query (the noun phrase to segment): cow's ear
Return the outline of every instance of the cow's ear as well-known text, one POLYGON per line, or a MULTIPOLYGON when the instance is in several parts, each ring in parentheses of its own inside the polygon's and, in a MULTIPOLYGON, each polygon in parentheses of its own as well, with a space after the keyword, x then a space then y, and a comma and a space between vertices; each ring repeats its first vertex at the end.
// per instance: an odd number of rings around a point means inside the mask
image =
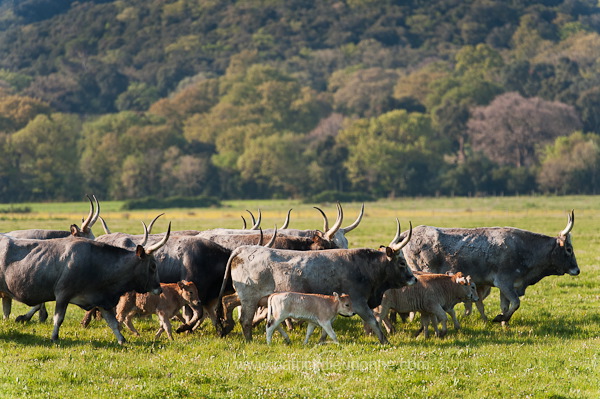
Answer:
POLYGON ((337 292, 333 292, 333 296, 337 299, 339 300, 339 294, 337 292))
POLYGON ((186 282, 184 281, 178 281, 177 283, 179 288, 184 289, 186 284, 186 282))
POLYGON ((394 252, 392 248, 388 247, 385 248, 386 255, 387 257, 392 258, 394 257, 394 252))
POLYGON ((146 253, 144 249, 141 245, 137 245, 136 250, 136 254, 139 258, 143 259, 146 257, 146 253))
POLYGON ((560 247, 564 247, 565 245, 566 240, 565 238, 567 237, 563 236, 559 236, 558 238, 557 236, 557 242, 560 247))
POLYGON ((316 234, 313 237, 313 243, 317 244, 321 244, 323 240, 321 236, 316 234))
POLYGON ((78 236, 80 232, 80 230, 78 226, 74 224, 73 223, 70 227, 70 231, 72 236, 78 236))
POLYGON ((467 281, 464 277, 460 277, 456 279, 456 282, 462 285, 468 285, 467 282, 467 281))

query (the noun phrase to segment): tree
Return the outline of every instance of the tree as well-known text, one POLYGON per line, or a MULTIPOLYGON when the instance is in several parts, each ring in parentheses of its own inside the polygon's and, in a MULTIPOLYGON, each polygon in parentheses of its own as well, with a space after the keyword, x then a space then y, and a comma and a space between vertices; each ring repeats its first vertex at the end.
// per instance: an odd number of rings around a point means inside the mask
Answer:
POLYGON ((393 95, 393 90, 398 78, 398 73, 393 70, 389 70, 377 68, 362 69, 351 72, 343 70, 332 74, 329 86, 329 90, 333 92, 334 104, 334 108, 336 111, 349 116, 354 115, 361 117, 372 117, 389 111, 394 108, 395 102, 393 95))
POLYGON ((59 199, 66 200, 80 197, 82 190, 82 181, 78 166, 80 156, 78 148, 81 128, 81 123, 78 116, 54 113, 50 115, 40 114, 25 127, 11 136, 12 148, 19 160, 18 167, 23 187, 27 189, 31 198, 38 200, 59 199))
POLYGON ((42 101, 30 97, 15 95, 4 95, 0 91, 0 131, 9 132, 13 132, 24 127, 38 115, 43 114, 49 114, 51 110, 48 104, 42 101))
POLYGON ((495 98, 488 106, 476 107, 472 110, 472 115, 467 124, 468 132, 474 150, 483 152, 487 157, 501 165, 512 165, 519 167, 535 165, 538 159, 537 149, 558 137, 568 134, 581 127, 581 123, 573 107, 559 102, 548 102, 536 97, 527 99, 514 92, 503 94, 495 98))
POLYGON ((551 144, 546 146, 537 179, 541 189, 562 194, 574 193, 598 194, 600 187, 600 136, 596 134, 584 134, 580 132, 576 132, 567 137, 559 137, 551 144))
POLYGON ((380 196, 409 195, 429 194, 435 191, 431 183, 442 161, 442 149, 434 139, 435 132, 427 115, 416 113, 409 113, 404 110, 395 110, 375 118, 356 120, 338 134, 338 142, 348 148, 349 155, 345 165, 348 171, 348 176, 355 190, 360 190, 380 196))

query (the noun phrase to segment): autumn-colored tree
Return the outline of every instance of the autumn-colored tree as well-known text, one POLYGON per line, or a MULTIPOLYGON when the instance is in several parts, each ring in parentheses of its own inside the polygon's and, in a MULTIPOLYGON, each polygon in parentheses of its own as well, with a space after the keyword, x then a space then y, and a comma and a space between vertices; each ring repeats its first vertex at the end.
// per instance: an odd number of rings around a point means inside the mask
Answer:
POLYGON ((377 68, 361 69, 354 71, 339 71, 332 74, 329 86, 329 90, 334 93, 334 109, 338 112, 348 115, 355 115, 361 117, 372 117, 389 111, 394 108, 393 90, 398 78, 398 73, 393 70, 389 70, 377 68))
POLYGON ((495 98, 488 106, 476 107, 472 110, 472 116, 468 122, 468 132, 474 150, 483 152, 488 158, 501 165, 513 165, 517 167, 531 166, 537 163, 538 155, 537 150, 557 137, 567 135, 581 127, 581 123, 573 107, 562 103, 545 101, 539 98, 524 98, 520 94, 512 92, 503 94, 495 98))
POLYGON ((25 96, 4 94, 0 90, 0 131, 7 132, 13 132, 24 127, 38 115, 43 114, 49 114, 51 109, 47 103, 30 97, 25 96))

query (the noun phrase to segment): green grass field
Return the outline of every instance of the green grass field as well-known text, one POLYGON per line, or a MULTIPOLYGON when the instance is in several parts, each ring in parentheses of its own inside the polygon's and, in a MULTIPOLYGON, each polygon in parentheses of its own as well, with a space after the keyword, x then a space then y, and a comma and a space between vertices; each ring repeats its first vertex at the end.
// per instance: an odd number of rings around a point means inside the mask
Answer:
MULTIPOLYGON (((339 318, 333 324, 341 344, 318 345, 316 335, 308 346, 302 345, 304 328, 290 333, 293 343, 288 347, 276 333, 273 346, 265 345, 264 325, 258 326, 253 343, 244 342, 239 326, 226 338, 218 338, 208 321, 195 334, 179 335, 170 343, 164 334, 158 341, 153 338, 158 325, 157 319, 134 321, 142 336, 138 338, 125 331, 129 343, 120 347, 104 321, 94 321, 87 330, 78 325, 84 312, 76 306, 69 306, 58 344, 50 342, 52 322, 39 323, 36 318, 24 325, 14 323, 14 317, 25 312, 28 307, 15 303, 10 320, 0 322, 0 398, 81 398, 139 397, 143 398, 194 397, 350 397, 451 398, 600 398, 600 227, 600 197, 519 197, 408 199, 388 200, 365 204, 365 216, 360 226, 348 235, 351 247, 374 247, 389 243, 395 232, 395 216, 406 229, 409 223, 442 226, 512 226, 554 236, 566 226, 568 210, 575 209, 574 246, 581 272, 579 276, 547 277, 529 289, 508 327, 482 322, 478 315, 462 316, 462 305, 456 306, 463 329, 456 331, 450 327, 447 338, 413 338, 419 323, 397 324, 397 334, 390 336, 391 345, 380 345, 374 336, 364 336, 360 318, 339 318)), ((290 228, 322 228, 322 221, 311 205, 290 201, 230 201, 226 207, 212 209, 170 210, 156 223, 154 232, 164 231, 170 220, 175 230, 223 227, 240 228, 245 210, 262 210, 264 228, 282 224, 288 209, 293 208, 290 228)), ((67 228, 87 214, 89 204, 83 202, 66 204, 27 204, 34 212, 23 214, 0 213, 0 231, 30 228, 67 228)), ((101 202, 103 215, 112 231, 142 233, 141 219, 148 222, 162 210, 123 212, 117 202, 101 202)), ((498 293, 495 289, 486 302, 487 314, 493 318, 499 311, 498 293)), ((344 204, 345 226, 356 219, 361 204, 344 204)), ((314 204, 322 207, 334 223, 335 204, 314 204)), ((102 234, 100 225, 93 228, 96 235, 102 234)))

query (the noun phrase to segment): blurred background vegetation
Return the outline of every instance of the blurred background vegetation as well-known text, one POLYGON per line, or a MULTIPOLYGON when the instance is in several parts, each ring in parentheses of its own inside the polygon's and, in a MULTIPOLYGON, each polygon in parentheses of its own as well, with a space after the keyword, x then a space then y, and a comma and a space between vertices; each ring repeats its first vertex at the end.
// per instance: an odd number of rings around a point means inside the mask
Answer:
POLYGON ((102 200, 207 196, 217 198, 351 198, 356 200, 386 197, 450 195, 508 195, 522 193, 596 194, 600 187, 600 6, 593 0, 500 1, 488 0, 320 0, 114 0, 0 0, 0 203, 81 199, 83 192, 92 192, 102 200))

